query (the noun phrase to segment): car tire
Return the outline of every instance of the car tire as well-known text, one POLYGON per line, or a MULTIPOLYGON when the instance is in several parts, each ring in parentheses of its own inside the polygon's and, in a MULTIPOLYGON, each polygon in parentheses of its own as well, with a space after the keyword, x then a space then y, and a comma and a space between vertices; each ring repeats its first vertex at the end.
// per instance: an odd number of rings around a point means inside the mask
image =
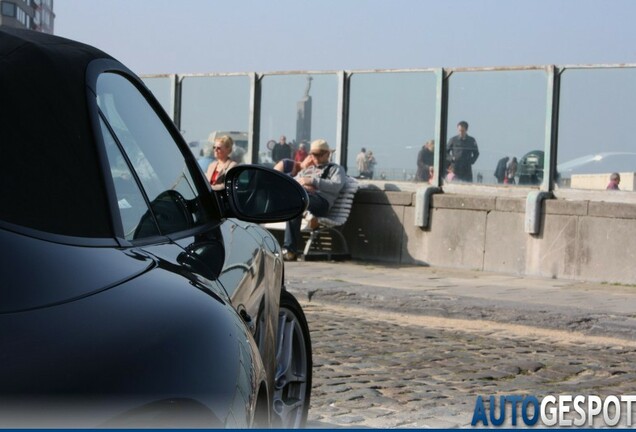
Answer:
POLYGON ((306 424, 310 400, 312 380, 312 358, 311 343, 308 325, 303 310, 294 296, 284 289, 281 294, 276 353, 276 368, 273 404, 273 412, 274 426, 284 428, 303 428, 306 424))

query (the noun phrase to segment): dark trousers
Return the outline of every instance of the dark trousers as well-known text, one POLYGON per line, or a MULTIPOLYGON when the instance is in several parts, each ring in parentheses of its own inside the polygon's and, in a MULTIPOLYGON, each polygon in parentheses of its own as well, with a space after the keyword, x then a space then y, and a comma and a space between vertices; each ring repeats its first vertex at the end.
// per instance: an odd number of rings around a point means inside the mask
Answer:
MULTIPOLYGON (((299 241, 301 237, 301 233, 302 215, 287 222, 285 231, 283 247, 292 252, 297 253, 299 241)), ((315 216, 324 216, 328 213, 329 207, 328 201, 324 198, 314 193, 309 193, 309 202, 308 211, 315 216)))
POLYGON ((473 176, 472 169, 471 165, 460 165, 456 164, 454 170, 455 176, 455 180, 458 180, 466 182, 473 182, 473 176))

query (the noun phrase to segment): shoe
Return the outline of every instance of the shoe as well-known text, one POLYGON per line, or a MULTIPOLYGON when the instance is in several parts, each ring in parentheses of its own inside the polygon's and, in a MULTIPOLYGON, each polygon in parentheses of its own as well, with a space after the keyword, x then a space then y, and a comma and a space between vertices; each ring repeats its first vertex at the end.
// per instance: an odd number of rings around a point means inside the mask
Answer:
POLYGON ((294 252, 290 251, 286 249, 283 249, 282 252, 283 260, 286 261, 297 261, 298 257, 298 254, 294 252))

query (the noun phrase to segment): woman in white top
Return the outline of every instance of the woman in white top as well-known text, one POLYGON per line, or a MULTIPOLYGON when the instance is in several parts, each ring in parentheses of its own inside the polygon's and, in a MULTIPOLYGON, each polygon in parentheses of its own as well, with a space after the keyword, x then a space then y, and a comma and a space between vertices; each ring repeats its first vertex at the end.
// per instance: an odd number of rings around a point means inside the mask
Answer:
POLYGON ((225 135, 215 140, 213 150, 214 148, 214 155, 216 159, 208 167, 206 175, 211 185, 213 190, 223 190, 225 186, 224 184, 226 173, 232 168, 238 164, 229 158, 233 148, 233 141, 229 136, 225 135))

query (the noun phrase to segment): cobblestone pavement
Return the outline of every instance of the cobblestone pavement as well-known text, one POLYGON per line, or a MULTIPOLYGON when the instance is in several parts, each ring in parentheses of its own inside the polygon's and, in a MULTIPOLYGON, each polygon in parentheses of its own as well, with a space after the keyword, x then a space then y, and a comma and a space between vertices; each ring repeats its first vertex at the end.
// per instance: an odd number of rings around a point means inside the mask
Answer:
POLYGON ((636 309, 636 288, 512 276, 421 267, 385 267, 346 263, 290 263, 286 267, 287 288, 298 297, 308 318, 313 345, 314 367, 313 393, 308 426, 316 428, 338 427, 435 428, 469 427, 477 396, 501 395, 594 394, 636 394, 636 332, 632 326, 636 309))

